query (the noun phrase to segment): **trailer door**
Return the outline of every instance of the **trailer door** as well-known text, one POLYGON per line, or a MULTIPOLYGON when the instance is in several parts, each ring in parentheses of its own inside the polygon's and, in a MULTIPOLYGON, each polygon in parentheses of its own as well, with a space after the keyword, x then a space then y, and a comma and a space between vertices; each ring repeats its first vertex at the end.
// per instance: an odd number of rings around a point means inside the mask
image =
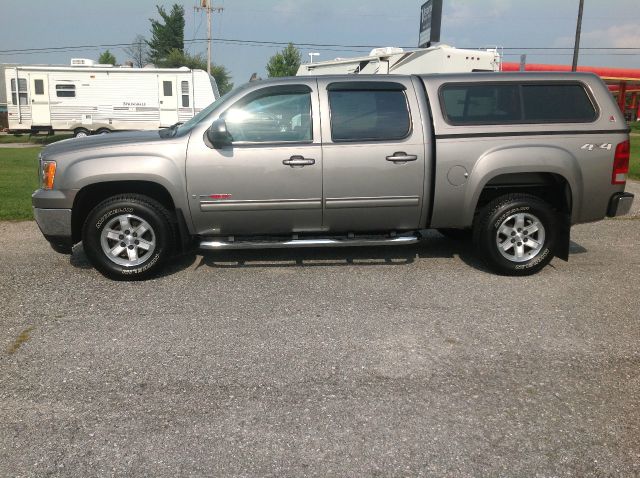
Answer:
POLYGON ((176 88, 177 83, 175 75, 162 74, 158 75, 159 83, 159 115, 160 127, 168 127, 178 122, 178 92, 176 88))
POLYGON ((49 126, 51 125, 48 77, 47 73, 30 73, 30 90, 32 121, 32 126, 49 126))

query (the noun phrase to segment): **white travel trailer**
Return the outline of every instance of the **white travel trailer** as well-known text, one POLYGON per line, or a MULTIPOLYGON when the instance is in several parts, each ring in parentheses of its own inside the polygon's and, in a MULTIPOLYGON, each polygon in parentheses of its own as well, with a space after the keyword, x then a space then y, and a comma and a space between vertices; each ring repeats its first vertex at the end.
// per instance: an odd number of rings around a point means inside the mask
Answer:
POLYGON ((409 51, 405 51, 401 48, 386 47, 373 49, 368 56, 351 58, 338 58, 334 60, 304 64, 300 66, 297 75, 351 74, 409 74, 450 73, 482 71, 494 72, 500 70, 500 56, 497 49, 477 50, 458 49, 447 45, 440 45, 433 47, 409 51))
POLYGON ((176 69, 115 67, 108 65, 96 65, 92 60, 72 59, 70 67, 13 65, 4 67, 4 86, 7 102, 9 132, 30 132, 62 130, 73 131, 75 136, 83 136, 120 130, 144 130, 155 129, 186 121, 219 97, 218 88, 212 76, 201 70, 191 70, 185 67, 176 69))

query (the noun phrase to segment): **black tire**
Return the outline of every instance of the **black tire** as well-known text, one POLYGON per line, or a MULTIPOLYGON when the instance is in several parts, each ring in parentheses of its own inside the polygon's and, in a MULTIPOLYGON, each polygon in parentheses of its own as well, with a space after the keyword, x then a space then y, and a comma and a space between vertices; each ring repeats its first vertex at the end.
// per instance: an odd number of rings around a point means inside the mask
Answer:
POLYGON ((91 135, 91 133, 88 129, 84 128, 76 128, 73 133, 74 138, 82 137, 86 137, 91 135))
POLYGON ((104 275, 115 280, 143 280, 156 275, 173 252, 175 244, 175 231, 173 217, 160 203, 146 196, 137 194, 125 194, 112 197, 98 204, 88 215, 83 225, 82 236, 84 250, 91 264, 104 275))
POLYGON ((106 128, 101 128, 97 130, 95 134, 99 134, 97 135, 104 134, 110 134, 112 131, 110 129, 106 128))
POLYGON ((552 260, 558 225, 557 215, 551 206, 536 196, 525 194, 508 194, 493 200, 480 211, 474 223, 473 234, 474 245, 484 261, 491 269, 500 274, 515 276, 523 276, 535 274, 543 268, 552 260), (517 227, 516 218, 523 218, 522 227, 517 227))
POLYGON ((438 232, 447 238, 452 240, 461 241, 466 241, 472 239, 472 229, 465 229, 443 228, 438 228, 438 232))

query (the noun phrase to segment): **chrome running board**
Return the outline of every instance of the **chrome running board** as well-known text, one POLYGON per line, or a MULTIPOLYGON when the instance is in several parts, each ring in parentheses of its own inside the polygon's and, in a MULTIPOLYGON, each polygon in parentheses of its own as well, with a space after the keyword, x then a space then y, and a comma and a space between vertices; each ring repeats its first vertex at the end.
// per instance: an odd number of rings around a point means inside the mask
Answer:
POLYGON ((255 241, 246 241, 224 240, 221 238, 210 239, 204 238, 199 244, 199 249, 210 250, 247 249, 301 248, 324 247, 374 246, 392 245, 404 245, 417 243, 421 238, 416 234, 399 236, 371 238, 350 238, 346 237, 342 238, 318 238, 292 239, 279 241, 275 240, 255 241))

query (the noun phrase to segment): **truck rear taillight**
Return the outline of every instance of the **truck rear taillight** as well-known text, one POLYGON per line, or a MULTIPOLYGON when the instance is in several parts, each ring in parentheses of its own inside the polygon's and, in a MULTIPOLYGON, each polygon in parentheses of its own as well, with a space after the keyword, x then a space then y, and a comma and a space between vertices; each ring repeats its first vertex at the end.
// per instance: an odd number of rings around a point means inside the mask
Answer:
POLYGON ((615 185, 621 184, 625 184, 629 169, 630 149, 630 142, 627 140, 617 145, 614 158, 613 166, 611 183, 615 185))

